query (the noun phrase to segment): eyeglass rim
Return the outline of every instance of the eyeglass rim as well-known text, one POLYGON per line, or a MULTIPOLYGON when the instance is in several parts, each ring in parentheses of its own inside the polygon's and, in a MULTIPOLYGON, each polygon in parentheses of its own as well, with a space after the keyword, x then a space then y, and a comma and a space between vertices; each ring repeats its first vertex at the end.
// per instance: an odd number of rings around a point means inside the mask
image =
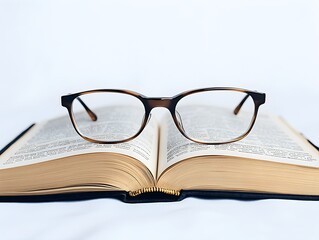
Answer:
POLYGON ((168 109, 171 115, 176 126, 183 136, 188 139, 196 143, 208 145, 214 145, 225 144, 234 142, 238 141, 242 139, 248 135, 252 129, 255 123, 257 117, 258 111, 260 106, 265 103, 266 97, 265 93, 258 92, 240 88, 228 87, 210 87, 208 88, 202 88, 185 91, 176 95, 172 97, 147 97, 144 95, 134 91, 122 89, 99 89, 89 90, 71 94, 65 95, 61 97, 61 105, 67 109, 70 118, 73 126, 75 130, 82 138, 86 140, 94 143, 105 144, 112 144, 123 143, 132 140, 141 134, 150 118, 152 109, 158 107, 163 107, 168 109), (193 94, 207 91, 233 91, 245 93, 250 96, 253 100, 255 106, 253 116, 249 126, 245 133, 233 139, 227 141, 211 142, 206 142, 198 140, 188 136, 186 132, 182 129, 176 116, 176 107, 179 101, 185 97, 193 94), (100 92, 110 92, 115 93, 126 94, 135 97, 141 101, 144 107, 145 112, 143 120, 140 128, 137 133, 130 137, 122 140, 112 141, 103 141, 90 138, 82 134, 76 123, 72 109, 72 105, 74 100, 79 97, 83 95, 95 93, 99 93, 100 92))

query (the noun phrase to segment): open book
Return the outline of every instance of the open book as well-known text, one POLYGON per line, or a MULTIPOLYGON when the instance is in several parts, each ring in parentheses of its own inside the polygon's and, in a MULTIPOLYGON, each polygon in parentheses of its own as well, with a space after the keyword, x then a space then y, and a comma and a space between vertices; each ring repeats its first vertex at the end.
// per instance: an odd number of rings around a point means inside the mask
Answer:
MULTIPOLYGON (((83 140, 74 130, 67 116, 54 119, 34 125, 31 129, 5 151, 0 157, 0 197, 5 197, 61 195, 73 193, 92 193, 96 192, 111 193, 115 196, 117 192, 129 198, 133 199, 152 192, 179 197, 183 191, 195 193, 206 192, 221 192, 265 194, 305 196, 319 196, 319 153, 310 143, 278 117, 260 114, 252 131, 245 139, 234 143, 218 145, 204 145, 191 142, 181 135, 172 121, 169 114, 159 121, 152 117, 143 132, 134 140, 118 144, 96 144, 83 140)), ((126 125, 130 122, 134 123, 134 119, 126 119, 126 125)), ((224 124, 219 124, 221 134, 224 124)))

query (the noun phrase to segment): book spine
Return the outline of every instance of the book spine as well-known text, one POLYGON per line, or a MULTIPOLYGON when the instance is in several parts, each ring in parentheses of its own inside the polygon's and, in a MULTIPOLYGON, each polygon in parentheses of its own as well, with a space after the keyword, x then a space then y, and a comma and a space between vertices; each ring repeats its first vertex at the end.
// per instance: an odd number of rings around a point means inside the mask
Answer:
POLYGON ((144 188, 132 191, 129 191, 129 196, 134 197, 144 193, 159 192, 167 194, 176 196, 180 196, 180 190, 175 190, 162 188, 156 187, 147 187, 149 188, 144 188))

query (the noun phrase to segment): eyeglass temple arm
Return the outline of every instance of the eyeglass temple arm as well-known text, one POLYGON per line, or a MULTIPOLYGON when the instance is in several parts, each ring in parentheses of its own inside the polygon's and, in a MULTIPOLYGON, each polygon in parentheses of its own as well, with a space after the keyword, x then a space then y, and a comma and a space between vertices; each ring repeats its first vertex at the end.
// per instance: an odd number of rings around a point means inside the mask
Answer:
POLYGON ((234 110, 233 112, 236 116, 238 114, 241 108, 247 99, 248 99, 249 95, 247 94, 241 101, 234 110))
POLYGON ((96 121, 97 119, 97 115, 84 103, 80 97, 75 98, 79 101, 86 111, 90 117, 92 121, 96 121))

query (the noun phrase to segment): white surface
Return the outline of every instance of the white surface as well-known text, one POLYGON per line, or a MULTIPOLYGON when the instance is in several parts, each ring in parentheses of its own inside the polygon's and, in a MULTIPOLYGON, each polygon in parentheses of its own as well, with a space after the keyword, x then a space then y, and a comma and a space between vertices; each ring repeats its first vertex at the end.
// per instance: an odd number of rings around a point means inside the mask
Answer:
MULTIPOLYGON (((149 96, 170 96, 188 89, 211 86, 233 86, 267 92, 267 102, 260 110, 280 114, 292 125, 319 145, 319 112, 318 108, 319 86, 319 1, 302 0, 242 1, 80 1, 0 1, 0 76, 1 90, 0 147, 5 144, 31 123, 67 113, 60 105, 60 96, 67 93, 96 88, 122 88, 135 90, 149 96)), ((227 200, 208 200, 188 199, 178 203, 163 203, 130 205, 108 199, 68 203, 44 203, 40 204, 0 203, 0 225, 1 239, 118 239, 142 237, 152 239, 174 238, 182 236, 187 239, 194 239, 201 234, 204 239, 220 238, 271 239, 318 239, 319 233, 315 225, 318 220, 319 202, 271 200, 246 202, 227 200)))

